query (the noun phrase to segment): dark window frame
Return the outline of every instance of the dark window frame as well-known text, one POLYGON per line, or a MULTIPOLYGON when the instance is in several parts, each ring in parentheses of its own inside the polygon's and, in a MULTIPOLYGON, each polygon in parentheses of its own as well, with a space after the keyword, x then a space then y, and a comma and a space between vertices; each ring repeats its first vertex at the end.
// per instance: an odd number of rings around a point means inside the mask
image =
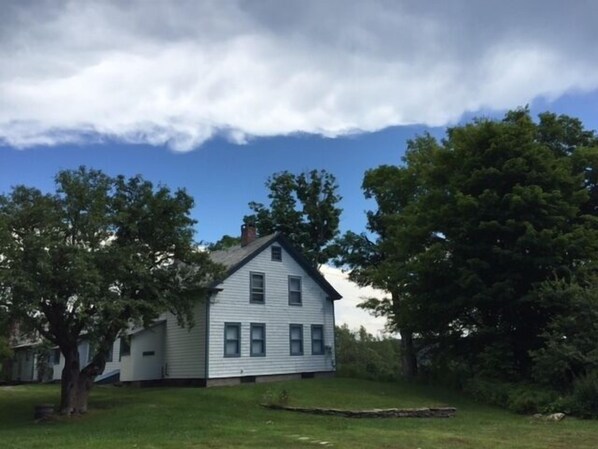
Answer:
POLYGON ((302 306, 302 297, 303 299, 302 290, 302 277, 300 276, 288 275, 288 304, 292 306, 302 306), (292 280, 299 280, 299 290, 292 290, 291 287, 292 280), (292 299, 294 293, 298 293, 299 301, 292 299))
POLYGON ((266 323, 250 323, 250 356, 253 357, 266 357, 266 323), (263 352, 259 353, 254 352, 254 344, 253 346, 254 341, 262 341, 262 346, 263 352), (262 340, 256 339, 254 340, 254 328, 262 328, 262 340))
POLYGON ((241 322, 224 322, 224 334, 223 338, 224 342, 224 358, 237 358, 241 356, 241 322), (227 343, 230 341, 236 341, 231 339, 231 340, 227 339, 227 329, 230 327, 235 327, 237 330, 237 351, 234 353, 227 353, 227 349, 228 347, 227 343))
POLYGON ((277 261, 281 262, 282 260, 282 247, 280 246, 271 246, 271 260, 273 261, 277 261))
POLYGON ((303 324, 289 324, 289 352, 291 356, 304 356, 304 339, 303 324), (293 352, 293 342, 297 342, 295 341, 300 341, 300 352, 293 352), (300 329, 300 339, 293 339, 293 329, 300 329))
POLYGON ((266 284, 266 277, 265 273, 261 272, 257 272, 251 271, 250 274, 250 293, 249 295, 250 299, 250 303, 257 304, 265 304, 266 284), (262 284, 261 293, 254 285, 254 276, 261 276, 262 280, 262 284), (261 295, 262 299, 254 299, 254 294, 261 295))
POLYGON ((311 325, 311 351, 312 355, 324 355, 325 351, 324 325, 311 325), (321 339, 314 339, 314 329, 319 329, 321 333, 321 339), (315 342, 320 341, 320 351, 316 350, 315 346, 315 342))

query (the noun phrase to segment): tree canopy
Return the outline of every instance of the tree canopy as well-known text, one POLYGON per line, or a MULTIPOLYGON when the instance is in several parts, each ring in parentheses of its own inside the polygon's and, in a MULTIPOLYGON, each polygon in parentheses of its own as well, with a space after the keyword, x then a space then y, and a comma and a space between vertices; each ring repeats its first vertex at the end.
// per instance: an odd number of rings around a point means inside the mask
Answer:
POLYGON ((481 119, 448 130, 446 138, 440 142, 427 134, 410 141, 401 166, 383 166, 366 172, 363 185, 365 196, 375 200, 378 209, 368 212, 368 234, 347 234, 341 241, 344 252, 342 262, 349 265, 351 278, 362 284, 370 284, 393 293, 392 299, 368 301, 365 306, 388 316, 396 328, 409 330, 430 343, 438 355, 474 368, 476 372, 509 379, 528 377, 533 363, 530 353, 546 345, 549 334, 558 325, 552 320, 565 309, 541 291, 546 282, 556 279, 574 283, 580 266, 590 270, 598 255, 597 194, 598 145, 595 136, 574 118, 545 113, 535 123, 526 109, 508 112, 502 121, 481 119))
POLYGON ((269 190, 268 197, 271 201, 269 206, 252 201, 249 206, 254 213, 245 217, 244 221, 255 225, 259 234, 263 236, 275 232, 284 233, 295 246, 300 248, 302 252, 313 265, 317 266, 328 261, 334 255, 335 247, 332 243, 334 239, 338 234, 341 210, 338 205, 341 199, 335 177, 324 170, 312 171, 296 174, 285 171, 273 175, 266 181, 266 186, 269 190))
POLYGON ((172 192, 165 186, 156 186, 140 177, 109 177, 101 172, 82 167, 77 170, 60 171, 56 177, 56 193, 44 193, 34 188, 19 186, 0 198, 0 306, 6 308, 23 327, 36 330, 51 343, 59 347, 66 360, 62 376, 61 410, 65 413, 86 410, 88 392, 95 376, 103 371, 107 355, 114 340, 132 325, 148 325, 164 312, 173 312, 183 324, 192 324, 192 306, 206 294, 209 283, 220 275, 222 269, 212 263, 206 253, 197 250, 193 241, 194 221, 189 216, 194 201, 183 189, 172 192), (95 346, 95 356, 89 364, 82 366, 76 347, 83 336, 95 346))

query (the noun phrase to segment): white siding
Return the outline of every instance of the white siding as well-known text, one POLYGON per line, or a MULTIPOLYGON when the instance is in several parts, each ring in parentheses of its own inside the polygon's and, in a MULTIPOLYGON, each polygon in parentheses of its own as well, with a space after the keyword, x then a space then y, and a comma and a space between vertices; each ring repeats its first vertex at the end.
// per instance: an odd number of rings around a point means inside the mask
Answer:
POLYGON ((165 315, 166 323, 166 360, 165 373, 167 378, 172 379, 196 379, 205 377, 206 315, 206 303, 202 302, 197 304, 194 310, 194 326, 190 328, 184 328, 179 326, 175 316, 171 314, 165 315))
POLYGON ((163 378, 164 362, 164 349, 165 325, 163 323, 133 334, 131 340, 131 352, 129 356, 123 356, 121 359, 121 381, 129 381, 157 380, 163 378))
MULTIPOLYGON (((108 373, 121 368, 121 364, 119 359, 120 355, 120 339, 117 339, 113 344, 113 357, 112 362, 107 362, 103 373, 108 373)), ((62 372, 65 362, 64 356, 60 353, 60 359, 58 364, 54 364, 53 350, 52 350, 49 361, 50 365, 53 369, 52 380, 61 380, 62 372)), ((82 368, 88 363, 89 347, 89 341, 83 341, 79 344, 78 349, 80 360, 80 364, 82 368)))
POLYGON ((322 289, 283 248, 281 262, 271 260, 271 249, 267 247, 244 266, 229 277, 219 287, 224 289, 213 296, 210 306, 209 329, 209 378, 298 373, 306 372, 333 371, 334 337, 334 319, 333 304, 322 289), (225 322, 241 322, 241 357, 224 357, 224 326, 225 322), (266 323, 266 357, 250 357, 250 323, 266 323), (265 304, 254 304, 249 302, 249 276, 252 271, 265 273, 265 304), (303 325, 303 336, 304 356, 290 356, 289 327, 290 323, 303 325), (331 346, 331 351, 321 355, 311 355, 311 326, 315 325, 324 325, 324 346, 331 346), (288 275, 302 277, 302 306, 292 306, 288 304, 288 275))

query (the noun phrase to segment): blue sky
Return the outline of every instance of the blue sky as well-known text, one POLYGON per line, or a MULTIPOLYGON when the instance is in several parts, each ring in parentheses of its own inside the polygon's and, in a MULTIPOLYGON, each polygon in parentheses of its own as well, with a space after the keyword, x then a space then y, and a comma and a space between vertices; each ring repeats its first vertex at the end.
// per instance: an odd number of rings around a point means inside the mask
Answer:
MULTIPOLYGON (((156 146, 109 141, 100 143, 45 146, 22 149, 6 146, 0 146, 0 191, 5 193, 14 185, 23 184, 49 191, 53 189, 53 178, 58 170, 75 168, 81 165, 100 169, 109 174, 142 175, 153 182, 165 184, 172 188, 184 188, 197 200, 193 215, 198 222, 196 239, 208 242, 215 241, 225 234, 238 235, 243 215, 250 213, 246 203, 253 200, 267 202, 265 180, 270 174, 284 170, 296 172, 313 169, 325 169, 337 177, 342 200, 342 230, 363 231, 365 224, 364 210, 373 206, 363 198, 360 186, 365 170, 384 164, 399 164, 408 139, 427 131, 438 137, 443 137, 445 127, 397 126, 380 131, 332 138, 304 134, 284 137, 254 138, 241 145, 220 137, 213 138, 195 151, 177 152, 164 145, 156 146)), ((565 95, 555 101, 538 100, 531 104, 533 114, 547 110, 581 118, 588 128, 596 129, 598 124, 598 91, 594 93, 565 95)), ((503 111, 482 111, 478 115, 501 117, 503 111)))
MULTIPOLYGON (((503 0, 499 2, 473 2, 469 0, 371 0, 357 3, 344 0, 154 0, 149 8, 147 0, 67 0, 41 1, 3 0, 0 18, 0 149, 0 194, 20 183, 52 191, 54 175, 60 170, 86 165, 113 175, 142 175, 150 181, 186 190, 196 199, 197 241, 214 242, 224 234, 237 235, 249 201, 266 201, 265 179, 275 172, 325 169, 336 176, 343 197, 341 230, 364 231, 366 209, 372 206, 364 200, 360 187, 365 170, 381 165, 399 163, 408 139, 427 131, 440 138, 447 127, 480 116, 500 118, 507 109, 529 105, 533 114, 548 110, 581 118, 589 129, 598 129, 598 2, 557 0, 503 0)), ((347 294, 339 319, 352 325, 367 322, 374 333, 382 324, 353 309, 362 293, 345 282, 347 294)), ((336 271, 329 276, 341 281, 345 278, 336 271)))

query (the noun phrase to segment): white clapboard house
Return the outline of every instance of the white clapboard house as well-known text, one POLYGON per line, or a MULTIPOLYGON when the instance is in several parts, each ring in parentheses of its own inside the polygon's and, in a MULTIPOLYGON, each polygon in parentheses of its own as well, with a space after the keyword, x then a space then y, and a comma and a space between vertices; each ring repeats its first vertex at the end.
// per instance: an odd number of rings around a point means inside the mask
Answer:
MULTIPOLYGON (((242 243, 229 249, 212 253, 213 260, 227 267, 226 279, 214 287, 209 300, 198 303, 195 309, 195 326, 189 329, 180 327, 172 314, 165 314, 149 328, 131 330, 127 336, 116 341, 104 372, 96 381, 107 382, 117 380, 134 383, 194 384, 207 386, 331 375, 335 370, 334 326, 334 302, 342 297, 283 235, 277 233, 256 239, 255 228, 248 226, 242 228, 242 243)), ((60 379, 64 359, 57 350, 51 358, 54 381, 60 379)), ((82 363, 91 358, 91 346, 83 340, 80 346, 82 363)))

